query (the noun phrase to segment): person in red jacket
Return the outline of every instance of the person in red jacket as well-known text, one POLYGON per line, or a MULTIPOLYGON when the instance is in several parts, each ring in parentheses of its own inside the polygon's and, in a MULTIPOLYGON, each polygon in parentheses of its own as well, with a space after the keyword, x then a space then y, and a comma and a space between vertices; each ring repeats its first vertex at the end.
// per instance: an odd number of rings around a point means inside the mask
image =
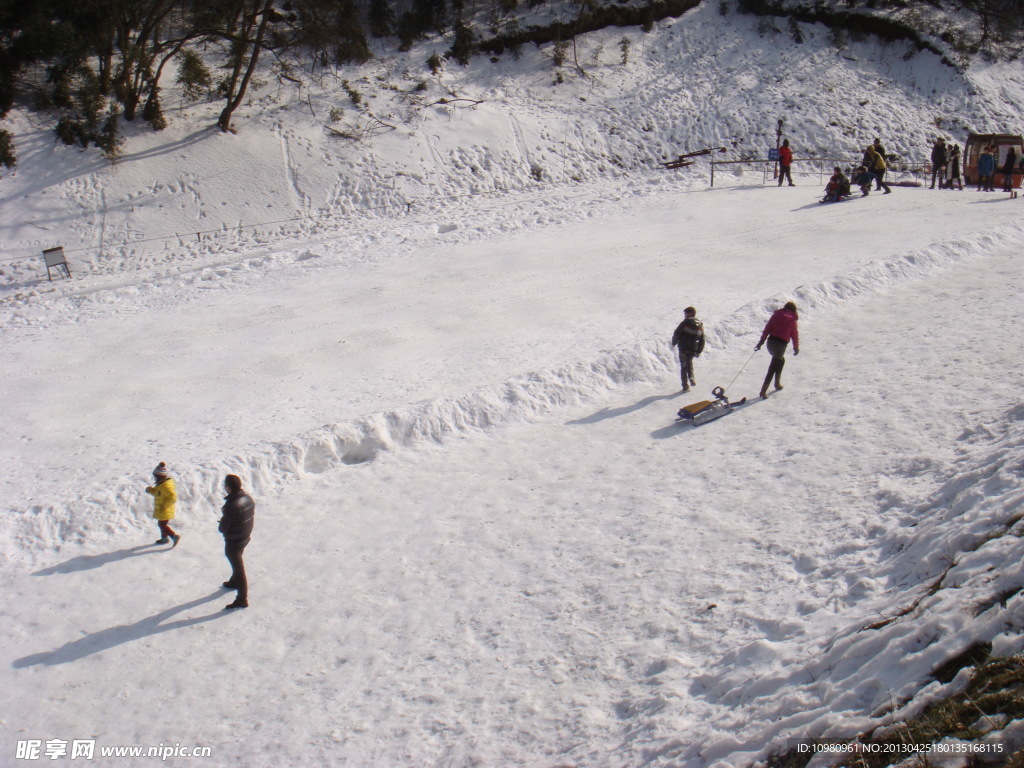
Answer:
POLYGON ((782 186, 784 179, 788 179, 789 186, 795 186, 792 179, 791 172, 791 166, 793 157, 791 148, 790 148, 788 139, 786 139, 778 150, 780 170, 778 186, 782 186))
POLYGON ((772 357, 767 374, 761 387, 760 396, 763 400, 768 397, 768 387, 774 377, 775 390, 782 390, 781 373, 785 364, 785 352, 791 340, 793 345, 794 355, 799 354, 798 314, 795 302, 787 302, 784 307, 774 312, 765 327, 755 350, 759 350, 767 340, 768 350, 772 357))

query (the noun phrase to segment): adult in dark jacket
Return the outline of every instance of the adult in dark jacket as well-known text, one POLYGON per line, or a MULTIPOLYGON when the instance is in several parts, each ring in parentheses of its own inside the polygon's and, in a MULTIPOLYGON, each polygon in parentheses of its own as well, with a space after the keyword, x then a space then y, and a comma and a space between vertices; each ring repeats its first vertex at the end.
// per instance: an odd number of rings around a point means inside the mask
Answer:
POLYGON ((947 150, 944 139, 940 138, 935 142, 931 153, 932 173, 931 189, 935 189, 936 179, 940 179, 940 189, 942 185, 941 181, 944 174, 947 158, 947 150))
POLYGON ((243 491, 240 478, 235 475, 226 475, 224 485, 227 494, 222 510, 222 517, 219 523, 219 530, 225 539, 225 555, 232 568, 231 578, 222 585, 226 588, 237 590, 236 599, 225 607, 229 610, 248 607, 247 594, 247 581, 242 554, 250 539, 254 522, 255 504, 251 497, 243 491))
POLYGON ((677 327, 672 338, 672 346, 678 347, 681 372, 682 390, 687 392, 695 382, 693 367, 693 359, 703 352, 705 344, 705 336, 703 323, 696 318, 696 311, 694 307, 687 307, 684 311, 684 319, 677 327))
POLYGON ((1008 150, 1004 164, 1001 170, 1004 177, 1004 192, 1011 192, 1013 188, 1013 174, 1016 169, 1017 155, 1012 145, 1008 150))
POLYGON ((781 373, 785 364, 785 352, 791 340, 793 345, 794 355, 799 354, 798 314, 795 302, 787 302, 784 307, 774 312, 765 327, 755 350, 759 350, 766 341, 772 358, 768 371, 761 388, 760 397, 763 399, 768 397, 768 387, 774 377, 775 390, 782 390, 781 373))

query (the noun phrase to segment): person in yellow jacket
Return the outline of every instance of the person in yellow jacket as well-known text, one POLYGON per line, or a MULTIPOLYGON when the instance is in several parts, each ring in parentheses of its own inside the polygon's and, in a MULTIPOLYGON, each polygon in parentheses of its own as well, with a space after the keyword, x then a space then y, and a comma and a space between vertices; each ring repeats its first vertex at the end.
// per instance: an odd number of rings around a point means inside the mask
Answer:
POLYGON ((885 189, 884 194, 890 194, 892 190, 885 182, 884 178, 887 168, 887 164, 884 156, 877 151, 874 145, 870 145, 866 148, 863 159, 866 169, 875 177, 879 189, 885 189))
POLYGON ((165 462, 161 462, 153 471, 153 476, 156 482, 154 486, 147 487, 145 491, 154 497, 154 506, 153 517, 158 521, 161 537, 154 544, 166 544, 173 541, 172 548, 178 544, 181 537, 170 528, 169 521, 175 517, 176 503, 177 499, 174 480, 170 476, 165 462))

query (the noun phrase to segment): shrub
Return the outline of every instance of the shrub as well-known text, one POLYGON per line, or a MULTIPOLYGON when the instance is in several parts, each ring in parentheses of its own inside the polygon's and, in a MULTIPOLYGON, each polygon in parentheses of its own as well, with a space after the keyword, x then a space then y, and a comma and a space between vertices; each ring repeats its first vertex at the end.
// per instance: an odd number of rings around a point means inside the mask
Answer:
POLYGON ((0 162, 7 168, 12 168, 16 166, 16 155, 15 155, 13 138, 12 134, 6 130, 0 129, 0 162))
POLYGON ((179 62, 178 73, 176 82, 181 86, 183 95, 190 101, 198 101, 210 92, 213 80, 211 73, 197 53, 191 50, 185 50, 179 56, 179 62))
POLYGON ((553 61, 556 67, 564 65, 568 55, 569 43, 563 40, 557 40, 554 45, 553 55, 553 61))

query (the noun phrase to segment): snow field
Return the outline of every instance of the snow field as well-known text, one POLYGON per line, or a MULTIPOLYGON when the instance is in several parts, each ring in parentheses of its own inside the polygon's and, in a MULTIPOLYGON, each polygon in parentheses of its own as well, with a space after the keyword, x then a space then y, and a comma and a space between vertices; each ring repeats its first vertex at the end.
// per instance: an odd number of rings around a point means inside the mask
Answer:
MULTIPOLYGON (((5 477, 15 505, 3 532, 21 544, 3 550, 24 553, 78 539, 117 536, 127 527, 147 526, 149 497, 140 492, 148 468, 135 468, 138 440, 174 465, 184 502, 199 506, 215 501, 224 471, 240 472, 256 492, 271 492, 289 478, 367 460, 383 449, 542 413, 620 383, 655 379, 675 363, 665 341, 683 300, 676 285, 700 284, 700 313, 710 319, 711 360, 756 336, 770 307, 791 297, 810 312, 917 277, 1019 236, 1019 229, 999 222, 980 235, 966 233, 993 212, 984 206, 950 206, 957 216, 862 253, 847 246, 857 238, 865 208, 832 209, 805 202, 805 189, 752 192, 731 190, 673 193, 605 202, 601 228, 582 222, 501 239, 481 254, 471 242, 365 263, 321 246, 315 258, 264 259, 204 291, 188 276, 147 284, 145 296, 121 287, 88 293, 88 304, 28 303, 34 321, 10 346, 13 367, 4 384, 14 415, 5 426, 7 452, 33 478, 5 477), (730 277, 740 269, 766 289, 753 302, 746 284, 730 277), (759 218, 744 212, 751 194, 774 204, 759 218), (782 211, 795 201, 802 206, 793 220, 783 220, 782 211), (832 234, 819 233, 818 220, 829 214, 832 234), (778 270, 781 251, 790 254, 785 272, 778 270)), ((911 190, 885 199, 884 213, 906 215, 962 201, 911 190)))
MULTIPOLYGON (((892 705, 911 711, 947 688, 924 685, 932 668, 980 639, 1019 652, 1018 596, 992 604, 977 622, 962 610, 1018 588, 1020 539, 998 535, 1017 513, 1020 454, 1016 308, 1020 289, 1012 228, 995 228, 800 289, 804 353, 786 363, 785 391, 698 429, 675 425, 671 417, 689 399, 676 389, 674 360, 654 341, 461 398, 368 418, 347 444, 339 426, 235 460, 258 493, 260 533, 248 552, 254 608, 224 622, 213 484, 224 467, 196 468, 180 477, 190 512, 181 515, 184 544, 171 554, 125 545, 54 558, 45 568, 11 578, 11 681, 22 732, 98 733, 106 744, 156 741, 151 724, 128 713, 160 706, 162 739, 213 745, 223 764, 295 764, 737 765, 804 735, 843 735, 885 722, 892 705), (90 708, 33 705, 33 701, 57 702, 100 677, 109 697, 90 708), (948 586, 897 618, 943 574, 948 586), (367 461, 344 464, 352 445, 365 447, 367 461), (860 631, 880 615, 896 620, 877 630, 860 631), (198 671, 205 682, 195 689, 185 681, 198 671), (132 674, 111 678, 110 663, 132 674)), ((725 316, 697 370, 701 386, 724 385, 746 359, 770 300, 725 316)), ((762 352, 743 372, 730 394, 755 392, 767 362, 762 352)), ((125 527, 145 544, 152 522, 125 527)))
MULTIPOLYGON (((207 130, 218 105, 181 105, 165 132, 133 131, 117 165, 57 144, 34 118, 12 114, 21 165, 0 182, 0 331, 4 344, 0 438, 0 562, 5 584, 0 765, 11 764, 17 740, 95 738, 100 745, 211 745, 214 766, 560 766, 732 768, 763 760, 796 738, 847 737, 914 712, 965 683, 933 681, 934 669, 980 642, 999 655, 1021 654, 1021 470, 1019 204, 1000 195, 909 189, 822 207, 818 177, 799 173, 795 189, 763 189, 759 172, 707 185, 705 161, 680 174, 657 171, 657 162, 702 146, 728 146, 730 158, 765 154, 780 116, 798 155, 855 156, 876 135, 903 158, 923 160, 934 136, 1017 129, 1024 90, 1018 65, 978 63, 960 75, 931 56, 865 41, 836 50, 826 29, 802 25, 804 45, 707 4, 650 34, 615 29, 580 40, 587 73, 555 87, 548 50, 423 75, 424 48, 349 77, 375 113, 398 127, 368 142, 338 143, 323 125, 332 106, 359 121, 335 83, 308 88, 301 103, 272 87, 255 94, 230 137, 207 130), (789 298, 801 305, 802 354, 787 361, 784 391, 695 430, 673 423, 676 409, 737 377, 729 396, 755 395, 768 359, 750 352, 770 311, 789 298), (238 472, 259 503, 256 535, 248 552, 252 608, 225 614, 227 570, 216 529, 222 475, 238 472), (172 552, 147 545, 157 536, 143 489, 158 460, 168 460, 179 484, 181 545, 172 552), (668 337, 689 303, 710 328, 695 393, 681 395, 668 337), (71 250, 73 281, 42 281, 37 251, 60 242, 71 250), (416 105, 408 94, 428 79, 425 101, 458 95, 480 106, 416 105), (631 37, 631 65, 616 64, 621 36, 631 37)), ((122 758, 96 765, 152 765, 122 758)))

